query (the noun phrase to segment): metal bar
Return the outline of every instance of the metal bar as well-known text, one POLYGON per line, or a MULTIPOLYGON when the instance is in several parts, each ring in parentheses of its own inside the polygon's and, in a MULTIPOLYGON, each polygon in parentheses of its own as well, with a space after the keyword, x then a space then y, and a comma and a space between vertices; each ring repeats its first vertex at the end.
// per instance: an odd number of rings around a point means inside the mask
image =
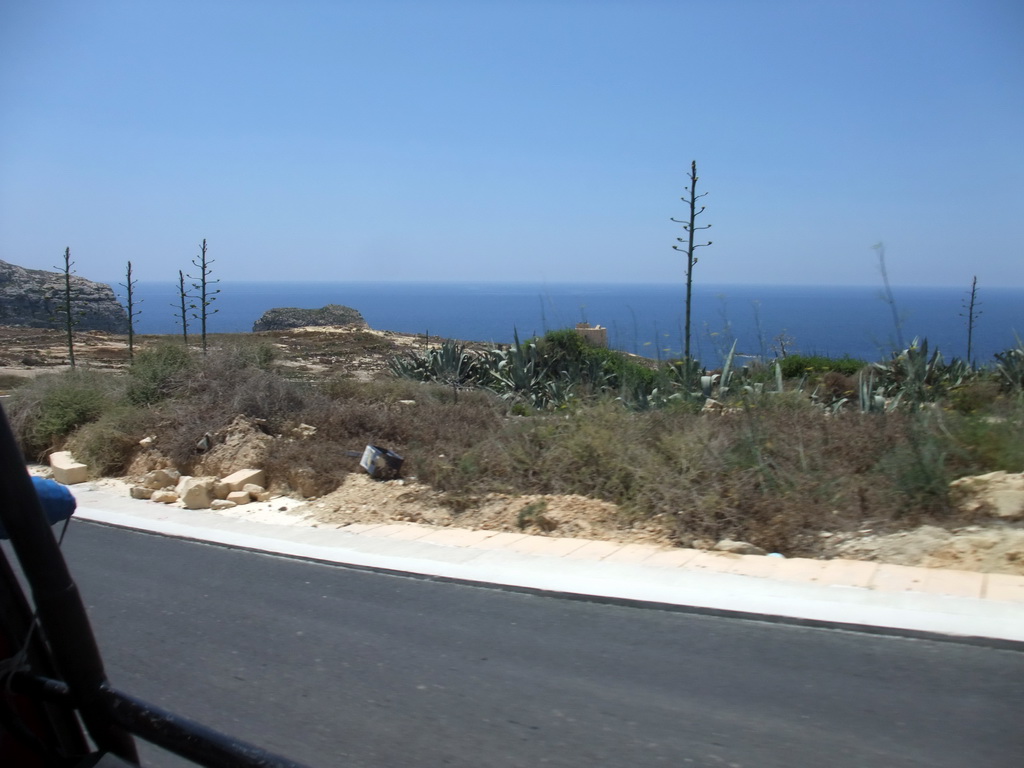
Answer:
MULTIPOLYGON (((101 696, 115 720, 131 733, 155 745, 207 768, 306 768, 305 766, 214 730, 195 721, 169 712, 107 685, 101 690, 101 696)), ((17 690, 37 696, 42 699, 57 702, 70 698, 68 687, 59 681, 46 679, 39 676, 21 673, 14 676, 13 684, 17 690)))
POLYGON ((100 748, 132 762, 138 761, 134 743, 129 734, 114 723, 108 710, 109 702, 99 694, 107 681, 99 651, 80 596, 44 514, 5 414, 0 406, 0 516, 31 590, 39 621, 49 646, 57 672, 67 683, 74 702, 91 737, 100 748))
MULTIPOLYGON (((49 676, 55 673, 48 651, 39 634, 31 630, 35 619, 18 580, 9 563, 4 550, 0 550, 0 659, 13 657, 19 649, 24 651, 26 665, 38 674, 49 676)), ((61 707, 42 701, 32 703, 39 717, 36 727, 38 736, 65 755, 86 755, 89 750, 80 724, 69 702, 61 707)), ((6 698, 7 674, 0 677, 0 684, 5 690, 0 696, 6 698)), ((8 699, 7 704, 18 706, 8 699)))

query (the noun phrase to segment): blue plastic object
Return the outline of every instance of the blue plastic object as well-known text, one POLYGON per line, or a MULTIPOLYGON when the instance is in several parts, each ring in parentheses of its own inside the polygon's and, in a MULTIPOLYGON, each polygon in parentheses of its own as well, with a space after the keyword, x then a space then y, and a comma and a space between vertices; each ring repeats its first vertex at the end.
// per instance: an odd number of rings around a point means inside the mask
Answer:
MULTIPOLYGON (((61 522, 71 517, 76 508, 76 502, 70 491, 64 486, 52 480, 36 477, 32 477, 35 490, 47 519, 51 525, 61 522)), ((0 523, 0 539, 8 538, 6 531, 0 523)))

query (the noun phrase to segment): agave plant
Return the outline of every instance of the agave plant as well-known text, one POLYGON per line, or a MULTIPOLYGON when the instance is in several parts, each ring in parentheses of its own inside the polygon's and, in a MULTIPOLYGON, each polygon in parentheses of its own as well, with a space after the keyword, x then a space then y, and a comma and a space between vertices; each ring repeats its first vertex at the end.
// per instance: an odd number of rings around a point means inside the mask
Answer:
POLYGON ((712 374, 704 374, 700 378, 701 395, 705 398, 710 398, 716 385, 718 389, 718 396, 726 396, 729 392, 734 372, 732 366, 734 358, 736 346, 736 342, 734 341, 730 350, 725 359, 721 372, 712 374))
POLYGON ((1019 340, 1017 346, 995 354, 996 366, 996 371, 1003 389, 1007 391, 1019 393, 1024 392, 1024 343, 1019 340))
POLYGON ((927 339, 915 338, 908 348, 896 354, 887 362, 873 364, 874 370, 878 377, 879 394, 905 402, 913 409, 931 399, 930 386, 934 381, 936 370, 941 368, 943 364, 941 352, 937 349, 929 356, 927 339))
POLYGON ((552 378, 549 372, 548 362, 533 341, 521 342, 516 332, 514 344, 505 350, 493 350, 487 354, 484 365, 486 370, 485 384, 504 399, 525 402, 535 407, 545 407, 549 404, 552 392, 547 385, 552 378))
POLYGON ((684 391, 689 392, 700 386, 703 370, 699 362, 691 358, 668 362, 662 369, 669 385, 684 391))
POLYGON ((953 358, 948 364, 944 361, 940 350, 936 349, 929 355, 927 339, 915 338, 911 346, 885 363, 875 363, 872 368, 879 376, 879 384, 883 394, 902 402, 913 410, 926 403, 934 402, 951 389, 962 386, 978 375, 967 362, 959 358, 953 358))
POLYGON ((865 371, 861 371, 858 375, 858 397, 861 412, 865 413, 880 412, 889 412, 894 410, 898 407, 902 392, 891 400, 887 400, 883 393, 883 387, 876 385, 874 370, 868 370, 865 377, 865 371))
POLYGON ((397 376, 422 381, 428 381, 440 383, 457 388, 477 385, 484 373, 478 358, 467 350, 465 346, 454 340, 445 340, 440 347, 431 348, 424 353, 392 358, 388 363, 390 371, 397 376))

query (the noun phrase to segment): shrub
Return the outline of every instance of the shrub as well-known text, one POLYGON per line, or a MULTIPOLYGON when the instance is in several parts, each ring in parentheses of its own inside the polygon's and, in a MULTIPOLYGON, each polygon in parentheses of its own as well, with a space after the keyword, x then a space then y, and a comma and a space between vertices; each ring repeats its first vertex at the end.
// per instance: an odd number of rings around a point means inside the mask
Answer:
POLYGON ((172 395, 184 386, 195 366, 193 358, 188 349, 179 344, 164 343, 156 347, 139 352, 135 357, 128 371, 127 399, 134 405, 152 405, 172 395))
POLYGON ((217 347, 209 350, 207 355, 216 355, 222 363, 226 363, 240 369, 254 369, 269 370, 279 356, 279 349, 271 342, 265 338, 245 336, 232 336, 218 341, 217 347))
POLYGON ((1024 466, 1024 440, 1020 439, 1024 431, 1024 404, 1017 403, 1010 406, 1005 413, 998 415, 980 415, 972 414, 951 420, 950 430, 960 450, 955 456, 955 472, 957 476, 995 471, 1020 472, 1024 466))
POLYGON ((300 415, 314 409, 325 397, 306 384, 290 381, 273 372, 258 370, 242 370, 232 367, 229 361, 210 350, 208 357, 188 383, 188 398, 171 398, 158 406, 165 423, 161 435, 161 448, 179 469, 190 471, 198 455, 196 445, 205 433, 215 434, 226 427, 238 416, 256 420, 267 433, 276 434, 284 432, 288 426, 306 420, 300 415))
POLYGON ((906 422, 907 427, 902 441, 880 459, 879 468, 881 475, 889 477, 898 493, 899 505, 892 511, 898 516, 912 516, 943 515, 951 510, 949 484, 952 479, 947 462, 952 446, 944 430, 938 429, 925 416, 915 415, 906 422))
POLYGON ((317 389, 331 399, 339 401, 352 400, 367 404, 392 405, 402 401, 413 401, 418 403, 424 399, 435 399, 440 398, 447 401, 452 399, 450 389, 446 387, 438 387, 403 378, 384 378, 364 381, 341 374, 319 381, 317 389))
POLYGON ((781 367, 783 376, 787 379, 798 378, 808 374, 817 374, 833 372, 852 377, 867 365, 865 361, 853 358, 848 355, 844 355, 838 359, 820 355, 802 355, 796 354, 786 356, 778 361, 781 367))
POLYGON ((62 373, 40 376, 18 389, 11 398, 9 415, 12 427, 26 456, 38 460, 49 451, 59 448, 65 438, 77 428, 98 418, 120 399, 120 379, 113 375, 88 369, 73 369, 62 373))
POLYGON ((96 420, 85 424, 72 433, 66 445, 76 459, 88 465, 91 473, 100 476, 120 475, 125 472, 139 446, 139 442, 154 426, 154 412, 130 406, 119 406, 105 412, 96 420))
POLYGON ((11 374, 0 374, 0 392, 8 392, 26 384, 29 380, 28 377, 11 374))
POLYGON ((570 328, 549 332, 537 342, 539 352, 551 362, 556 370, 564 370, 571 379, 579 379, 584 385, 596 385, 594 391, 641 387, 650 390, 655 384, 656 372, 650 365, 617 351, 589 344, 581 334, 570 328))
POLYGON ((996 381, 988 380, 977 380, 952 389, 949 393, 947 402, 950 409, 963 414, 971 414, 988 411, 995 405, 999 397, 1000 390, 999 385, 996 381))

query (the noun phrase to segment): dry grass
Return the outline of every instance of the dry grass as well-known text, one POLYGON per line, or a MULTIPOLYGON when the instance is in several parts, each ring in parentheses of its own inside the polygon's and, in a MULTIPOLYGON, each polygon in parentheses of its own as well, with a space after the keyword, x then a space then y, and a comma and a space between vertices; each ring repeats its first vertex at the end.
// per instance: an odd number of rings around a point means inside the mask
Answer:
POLYGON ((373 443, 404 455, 406 473, 444 492, 453 509, 472 507, 485 493, 578 494, 615 503, 631 521, 655 520, 683 544, 729 538, 746 540, 788 555, 815 554, 820 532, 862 528, 891 530, 929 520, 952 520, 947 484, 957 476, 999 469, 1019 471, 1024 462, 1024 404, 987 386, 967 391, 947 410, 929 407, 915 412, 863 413, 850 410, 830 414, 796 391, 736 399, 725 413, 695 413, 691 405, 638 412, 608 398, 557 410, 512 416, 509 405, 485 390, 466 391, 393 379, 360 381, 341 375, 300 382, 273 369, 273 350, 257 345, 225 346, 180 368, 157 369, 157 397, 146 405, 128 407, 124 376, 84 372, 41 377, 18 388, 13 399, 13 421, 31 458, 67 444, 96 467, 115 472, 127 465, 140 437, 156 433, 161 451, 183 472, 190 472, 204 461, 196 442, 208 433, 217 441, 239 415, 268 436, 263 462, 272 482, 318 496, 335 488, 359 461, 347 454, 373 443), (313 425, 316 434, 299 437, 299 424, 313 425))

